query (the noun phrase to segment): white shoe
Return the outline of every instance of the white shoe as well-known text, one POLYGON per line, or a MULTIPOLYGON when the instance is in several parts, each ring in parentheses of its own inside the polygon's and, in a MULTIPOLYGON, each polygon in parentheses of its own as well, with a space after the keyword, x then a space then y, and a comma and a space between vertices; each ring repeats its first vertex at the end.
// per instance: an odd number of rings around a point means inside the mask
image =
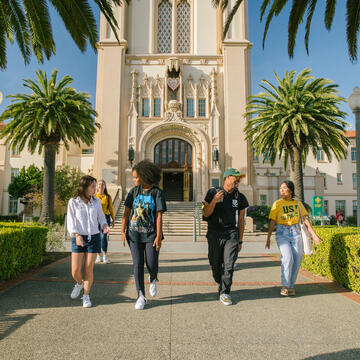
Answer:
POLYGON ((75 284, 70 296, 72 298, 70 299, 75 299, 79 296, 81 291, 84 287, 84 283, 83 280, 81 285, 80 285, 76 283, 77 284, 75 284))
POLYGON ((83 306, 84 308, 88 308, 92 306, 90 299, 90 296, 88 295, 83 295, 82 299, 83 301, 83 306))
POLYGON ((142 293, 141 291, 139 294, 139 296, 137 300, 135 305, 135 309, 139 310, 143 310, 146 304, 146 299, 142 293))
POLYGON ((107 255, 104 255, 103 258, 103 262, 104 264, 108 264, 109 262, 107 255))
POLYGON ((97 255, 95 263, 100 263, 101 262, 101 258, 100 255, 97 255))
POLYGON ((148 279, 150 284, 149 288, 149 292, 152 297, 156 296, 157 294, 158 289, 157 288, 157 282, 155 278, 151 283, 150 280, 150 275, 148 279))
POLYGON ((220 295, 220 300, 222 304, 228 306, 228 305, 232 305, 232 301, 230 295, 229 295, 225 293, 224 293, 220 295))

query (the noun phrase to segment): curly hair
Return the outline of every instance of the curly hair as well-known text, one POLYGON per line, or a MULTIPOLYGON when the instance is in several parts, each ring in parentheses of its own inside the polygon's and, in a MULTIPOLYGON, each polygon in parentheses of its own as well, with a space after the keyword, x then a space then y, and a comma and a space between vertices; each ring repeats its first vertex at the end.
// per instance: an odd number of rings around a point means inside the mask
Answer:
POLYGON ((151 186, 155 185, 158 185, 161 179, 161 171, 159 167, 155 164, 149 160, 143 160, 133 166, 132 171, 136 171, 138 176, 144 184, 146 184, 151 186))
POLYGON ((86 191, 86 190, 92 183, 97 181, 96 178, 93 177, 89 175, 84 175, 80 180, 80 182, 77 191, 77 196, 83 197, 87 198, 86 191))

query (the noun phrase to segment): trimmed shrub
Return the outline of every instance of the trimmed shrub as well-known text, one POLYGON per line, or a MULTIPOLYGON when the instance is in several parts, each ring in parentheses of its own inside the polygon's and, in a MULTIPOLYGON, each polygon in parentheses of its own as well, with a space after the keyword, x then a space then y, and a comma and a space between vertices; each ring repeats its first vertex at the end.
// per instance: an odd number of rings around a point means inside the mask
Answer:
POLYGON ((46 247, 47 235, 48 229, 43 226, 34 224, 12 223, 0 223, 0 280, 5 280, 14 277, 27 270, 39 266, 42 262, 46 247))
POLYGON ((360 293, 360 228, 350 227, 337 227, 326 226, 322 227, 313 227, 316 232, 323 241, 318 245, 314 244, 314 254, 310 256, 303 255, 302 269, 303 268, 321 276, 327 277, 352 290, 360 293))

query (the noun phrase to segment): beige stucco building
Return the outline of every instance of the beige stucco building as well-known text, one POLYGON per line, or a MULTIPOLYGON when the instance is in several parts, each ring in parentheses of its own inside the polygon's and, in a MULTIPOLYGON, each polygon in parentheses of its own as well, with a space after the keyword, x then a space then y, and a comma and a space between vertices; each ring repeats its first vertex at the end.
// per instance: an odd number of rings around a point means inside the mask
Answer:
POLYGON ((246 101, 251 92, 250 83, 250 55, 251 45, 248 39, 247 1, 243 3, 232 24, 227 38, 222 42, 223 14, 213 7, 210 0, 144 0, 132 1, 130 5, 116 8, 115 12, 120 27, 118 43, 103 17, 101 18, 98 63, 96 108, 102 128, 96 135, 94 169, 95 177, 105 179, 112 188, 120 188, 123 197, 133 185, 130 160, 134 152, 134 163, 148 157, 162 168, 162 186, 168 199, 189 201, 202 199, 209 186, 221 183, 224 169, 230 167, 240 168, 246 175, 240 189, 253 201, 253 185, 251 157, 248 144, 244 139, 243 129, 246 121, 242 116, 245 111, 246 101))

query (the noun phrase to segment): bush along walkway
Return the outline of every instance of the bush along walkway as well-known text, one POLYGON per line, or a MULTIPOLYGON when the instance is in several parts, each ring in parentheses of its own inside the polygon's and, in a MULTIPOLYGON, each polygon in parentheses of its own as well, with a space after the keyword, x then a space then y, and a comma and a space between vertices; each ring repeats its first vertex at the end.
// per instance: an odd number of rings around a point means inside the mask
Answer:
POLYGON ((360 325, 360 300, 355 294, 353 298, 344 296, 326 280, 301 270, 296 287, 297 297, 280 298, 280 266, 274 254, 246 253, 241 254, 236 264, 231 295, 234 305, 225 307, 218 300, 217 287, 212 278, 206 252, 193 254, 163 252, 160 256, 159 291, 155 298, 149 296, 146 283, 147 307, 142 312, 134 309, 136 296, 130 253, 110 253, 111 264, 95 264, 95 283, 90 296, 94 307, 87 309, 83 308, 81 299, 71 300, 69 295, 73 285, 70 273, 69 257, 44 269, 5 291, 0 292, 0 359, 11 359, 204 359, 360 359, 358 332, 360 325))

